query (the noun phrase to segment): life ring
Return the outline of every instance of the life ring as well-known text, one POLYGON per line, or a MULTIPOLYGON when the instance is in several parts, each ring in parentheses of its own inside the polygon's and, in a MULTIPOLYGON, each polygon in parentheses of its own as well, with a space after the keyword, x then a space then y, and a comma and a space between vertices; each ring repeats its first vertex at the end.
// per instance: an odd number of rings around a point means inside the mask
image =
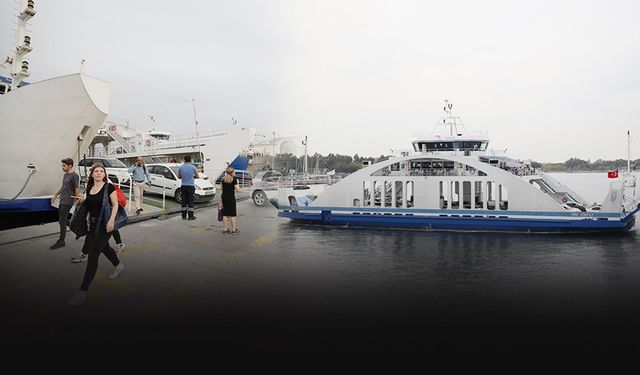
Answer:
POLYGON ((563 197, 562 200, 563 203, 567 203, 567 201, 568 201, 566 197, 563 197))

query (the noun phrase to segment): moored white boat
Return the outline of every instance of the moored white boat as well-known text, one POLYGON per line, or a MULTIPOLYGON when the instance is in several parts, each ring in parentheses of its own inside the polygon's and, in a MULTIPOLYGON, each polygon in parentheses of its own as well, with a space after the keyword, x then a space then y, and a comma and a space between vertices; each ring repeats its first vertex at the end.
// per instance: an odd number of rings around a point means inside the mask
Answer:
POLYGON ((635 189, 635 177, 629 173, 611 183, 609 191, 600 204, 591 204, 574 191, 549 176, 536 170, 528 163, 487 152, 488 134, 467 132, 459 118, 451 115, 451 104, 444 104, 447 115, 443 117, 433 133, 420 136, 413 142, 413 152, 368 166, 327 187, 315 200, 302 204, 291 189, 280 189, 278 195, 280 205, 278 215, 297 221, 330 225, 424 229, 429 230, 547 232, 576 232, 627 231, 633 228, 639 207, 635 189), (438 132, 438 126, 446 129, 438 132))

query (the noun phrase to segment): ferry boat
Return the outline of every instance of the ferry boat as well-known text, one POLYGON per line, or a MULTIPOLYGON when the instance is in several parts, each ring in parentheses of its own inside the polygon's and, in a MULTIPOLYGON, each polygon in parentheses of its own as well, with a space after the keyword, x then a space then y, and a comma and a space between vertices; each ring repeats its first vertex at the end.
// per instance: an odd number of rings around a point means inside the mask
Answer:
POLYGON ((5 72, 0 71, 0 138, 3 161, 0 165, 0 216, 6 225, 15 214, 22 218, 32 213, 37 214, 56 211, 50 204, 50 198, 59 188, 61 180, 61 158, 73 158, 76 163, 107 116, 109 104, 109 83, 78 73, 27 84, 23 80, 29 76, 29 65, 25 55, 32 51, 31 37, 27 35, 27 23, 36 13, 33 0, 24 0, 20 9, 17 24, 17 46, 13 57, 7 57, 3 65, 5 72))
POLYGON ((312 201, 301 201, 292 189, 283 188, 278 191, 278 215, 299 222, 329 225, 398 228, 451 231, 538 232, 626 232, 633 228, 639 207, 635 189, 635 177, 629 171, 611 183, 609 191, 600 204, 589 203, 576 192, 550 176, 532 167, 530 162, 517 160, 487 150, 489 139, 487 133, 466 131, 461 119, 451 114, 452 104, 445 101, 445 113, 432 133, 418 135, 412 143, 413 150, 366 167, 329 186, 312 201))

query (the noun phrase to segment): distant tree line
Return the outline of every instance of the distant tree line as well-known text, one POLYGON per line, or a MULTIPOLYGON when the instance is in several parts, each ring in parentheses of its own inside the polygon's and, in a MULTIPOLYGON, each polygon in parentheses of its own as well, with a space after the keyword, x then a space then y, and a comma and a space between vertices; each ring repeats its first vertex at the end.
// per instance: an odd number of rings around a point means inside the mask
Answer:
MULTIPOLYGON (((308 156, 307 167, 309 173, 319 173, 323 174, 333 170, 337 173, 350 174, 362 168, 365 161, 375 163, 386 160, 390 157, 381 154, 379 157, 363 157, 356 154, 352 156, 336 154, 331 153, 325 156, 317 153, 308 156)), ((623 159, 611 160, 605 160, 599 159, 595 161, 572 158, 564 162, 556 163, 543 163, 532 161, 532 167, 547 172, 574 172, 605 171, 618 169, 621 170, 626 169, 627 161, 623 159)), ((275 159, 276 169, 286 175, 293 169, 299 173, 303 171, 304 156, 298 157, 292 154, 278 154, 275 159)), ((633 171, 639 163, 640 165, 640 159, 630 161, 633 171)), ((264 169, 271 169, 270 164, 264 169)))
MULTIPOLYGON (((593 162, 590 159, 584 160, 577 158, 573 158, 561 163, 532 163, 533 168, 539 168, 544 171, 549 172, 584 172, 595 171, 622 170, 627 168, 627 160, 622 159, 612 160, 605 160, 599 159, 593 162)), ((636 167, 640 162, 640 159, 631 160, 631 167, 634 171, 636 167)))
MULTIPOLYGON (((309 173, 318 173, 323 174, 333 170, 337 173, 350 174, 362 168, 365 161, 372 163, 388 160, 388 156, 381 155, 378 157, 362 157, 357 154, 353 156, 335 154, 331 153, 325 156, 316 153, 307 157, 307 167, 309 173)), ((278 154, 275 158, 275 169, 286 175, 292 170, 302 173, 304 166, 304 156, 298 157, 292 154, 278 154)), ((271 165, 267 165, 264 169, 271 169, 271 165)))

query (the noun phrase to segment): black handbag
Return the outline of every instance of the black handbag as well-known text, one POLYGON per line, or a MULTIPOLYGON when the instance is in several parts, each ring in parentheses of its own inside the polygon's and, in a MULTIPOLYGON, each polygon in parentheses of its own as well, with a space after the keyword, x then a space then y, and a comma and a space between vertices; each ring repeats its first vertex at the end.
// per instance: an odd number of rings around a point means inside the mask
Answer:
MULTIPOLYGON (((106 224, 109 220, 111 216, 111 212, 112 208, 109 202, 108 197, 108 186, 105 186, 103 197, 103 205, 101 210, 100 221, 98 224, 97 228, 100 228, 103 224, 106 228, 106 224), (104 224, 101 223, 104 222, 104 224)), ((116 207, 118 207, 114 223, 114 231, 120 229, 128 223, 128 216, 125 209, 119 205, 116 207)))
POLYGON ((87 219, 88 211, 87 206, 85 202, 81 204, 76 206, 69 225, 72 232, 76 235, 76 239, 80 238, 88 233, 88 226, 87 219))

